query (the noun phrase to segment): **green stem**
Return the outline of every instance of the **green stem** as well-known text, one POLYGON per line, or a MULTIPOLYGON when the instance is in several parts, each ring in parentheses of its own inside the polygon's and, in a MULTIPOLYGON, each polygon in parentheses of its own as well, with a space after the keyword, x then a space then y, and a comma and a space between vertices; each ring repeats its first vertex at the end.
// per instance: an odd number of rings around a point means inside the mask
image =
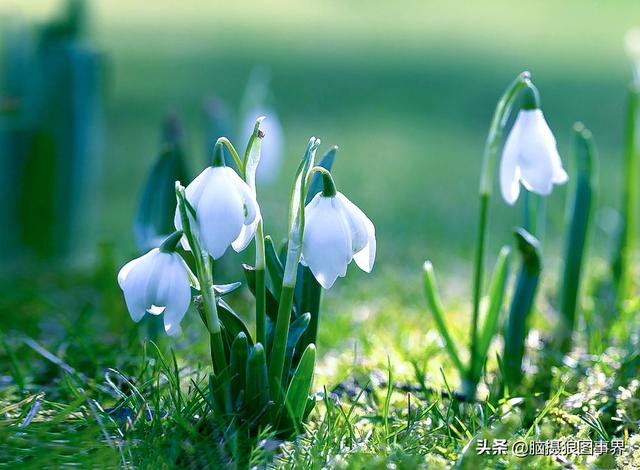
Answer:
POLYGON ((274 340, 272 348, 269 369, 269 388, 272 394, 272 398, 279 402, 282 398, 283 382, 283 375, 287 340, 288 340, 290 320, 295 288, 295 285, 283 285, 278 312, 275 331, 274 340))
POLYGON ((221 137, 217 140, 216 145, 221 144, 225 145, 231 154, 241 174, 244 172, 244 164, 237 151, 231 142, 225 137, 221 137))
POLYGON ((255 293, 256 301, 256 341, 266 346, 266 296, 265 273, 265 254, 264 237, 262 221, 260 221, 257 228, 255 237, 256 243, 256 269, 255 273, 256 279, 256 289, 255 293))
POLYGON ((530 81, 528 72, 523 72, 511 83, 499 101, 495 110, 485 146, 479 191, 480 205, 480 214, 477 241, 475 253, 473 291, 473 304, 470 349, 472 365, 476 360, 478 345, 478 326, 483 276, 484 256, 489 203, 492 190, 492 178, 495 156, 498 150, 501 137, 507 122, 516 97, 521 90, 534 87, 530 81))
MULTIPOLYGON (((480 304, 483 276, 484 254, 485 247, 486 229, 488 214, 488 206, 490 198, 490 194, 480 194, 480 212, 474 271, 473 298, 472 323, 471 328, 471 342, 470 346, 471 358, 470 363, 474 364, 476 360, 478 351, 478 328, 480 304)), ((471 371, 473 367, 468 368, 471 371)))
POLYGON ((205 314, 206 326, 210 336, 211 351, 213 368, 216 375, 220 375, 225 371, 227 367, 222 336, 213 287, 213 281, 212 266, 209 260, 209 255, 201 250, 199 242, 195 236, 191 226, 191 221, 189 217, 185 192, 183 187, 178 186, 176 190, 180 215, 184 233, 191 249, 195 261, 196 275, 199 280, 202 298, 202 304, 205 314))

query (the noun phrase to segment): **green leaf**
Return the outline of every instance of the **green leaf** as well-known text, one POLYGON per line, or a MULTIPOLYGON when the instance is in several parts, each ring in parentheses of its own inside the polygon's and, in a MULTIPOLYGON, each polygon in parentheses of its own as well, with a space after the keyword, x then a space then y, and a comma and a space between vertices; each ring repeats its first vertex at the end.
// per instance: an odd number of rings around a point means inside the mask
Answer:
MULTIPOLYGON (((246 384, 247 363, 249 352, 249 345, 248 340, 245 334, 241 332, 236 337, 231 346, 230 361, 231 394, 233 401, 240 397, 240 392, 245 390, 246 384)), ((242 404, 240 403, 233 403, 237 408, 241 408, 242 404)))
POLYGON ((593 202, 596 182, 594 169, 596 156, 591 133, 580 124, 576 124, 574 128, 576 141, 576 176, 572 179, 573 189, 566 217, 567 232, 565 244, 563 273, 560 294, 560 311, 563 319, 558 331, 558 338, 560 350, 564 353, 568 352, 571 347, 571 338, 575 325, 576 310, 579 300, 579 292, 587 245, 593 209, 593 202))
POLYGON ((304 224, 304 202, 306 195, 306 185, 309 172, 313 165, 315 157, 316 150, 320 144, 320 140, 313 137, 311 137, 302 159, 298 167, 290 193, 289 218, 288 253, 299 250, 301 243, 304 224))
POLYGON ((289 331, 289 335, 287 341, 285 356, 284 377, 288 377, 296 347, 296 346, 307 329, 310 322, 311 317, 310 313, 305 313, 290 324, 289 331))
POLYGON ((210 372, 209 377, 209 386, 210 402, 214 408, 213 410, 216 415, 222 415, 224 411, 225 395, 224 388, 225 390, 225 385, 220 379, 214 372, 210 372))
POLYGON ((496 332, 502 307, 508 274, 508 264, 510 252, 510 248, 504 245, 499 254, 494 269, 489 291, 489 305, 483 327, 481 331, 478 346, 478 357, 475 358, 473 374, 475 378, 480 379, 481 370, 486 360, 489 348, 492 340, 496 332))
POLYGON ((233 282, 235 283, 216 285, 213 286, 216 296, 223 296, 228 294, 238 289, 242 284, 239 282, 233 282))
POLYGON ((275 298, 279 299, 281 294, 284 271, 284 267, 279 258, 273 241, 271 237, 267 235, 265 238, 265 254, 266 270, 268 274, 269 285, 275 298))
POLYGON ((515 233, 518 249, 522 259, 522 264, 518 277, 509 313, 505 335, 505 342, 503 359, 504 365, 505 378, 512 391, 520 382, 522 375, 521 369, 525 343, 528 332, 528 318, 533 307, 541 270, 540 248, 538 240, 521 227, 515 233))
POLYGON ((231 338, 229 341, 237 337, 238 334, 243 333, 245 334, 249 344, 253 344, 249 331, 246 325, 243 321, 227 303, 222 298, 216 298, 216 302, 218 307, 218 313, 220 321, 224 327, 225 330, 231 338))
POLYGON ((635 84, 629 89, 626 125, 625 152, 623 166, 622 201, 620 225, 618 229, 618 235, 612 261, 612 274, 616 295, 616 302, 619 309, 624 301, 628 298, 631 281, 631 259, 637 243, 636 239, 638 204, 638 193, 640 184, 638 173, 639 169, 640 149, 638 142, 638 133, 640 106, 640 91, 635 84))
POLYGON ((439 295, 432 263, 426 260, 423 267, 423 283, 428 305, 432 313, 438 329, 444 341, 446 349, 453 363, 462 376, 465 372, 465 369, 459 357, 456 346, 452 339, 445 322, 445 315, 439 295))
POLYGON ((309 396, 306 405, 302 420, 304 423, 308 418, 308 417, 311 413, 315 407, 316 403, 316 398, 313 396, 309 396))
POLYGON ((285 400, 286 413, 296 429, 300 427, 306 408, 314 376, 315 359, 316 351, 314 344, 310 344, 306 348, 298 365, 286 393, 285 400))
MULTIPOLYGON (((274 322, 276 321, 278 308, 278 301, 271 290, 271 286, 267 286, 266 293, 266 313, 269 319, 274 322)), ((249 290, 255 297, 256 287, 256 271, 254 267, 243 263, 243 269, 249 290)))
POLYGON ((163 149, 148 174, 138 205, 134 221, 134 232, 137 245, 142 252, 158 246, 162 239, 174 231, 174 217, 176 208, 175 181, 186 182, 188 178, 184 157, 179 141, 165 143, 163 149))
POLYGON ((265 411, 269 398, 269 389, 265 351, 261 344, 257 343, 252 349, 247 362, 247 371, 246 398, 248 416, 253 419, 259 416, 265 411))

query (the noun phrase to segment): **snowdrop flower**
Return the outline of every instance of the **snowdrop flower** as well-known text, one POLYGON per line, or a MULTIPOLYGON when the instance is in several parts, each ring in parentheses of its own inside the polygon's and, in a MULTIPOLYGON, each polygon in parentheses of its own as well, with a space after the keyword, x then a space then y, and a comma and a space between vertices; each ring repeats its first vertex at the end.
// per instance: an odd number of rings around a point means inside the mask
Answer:
POLYGON ((123 292, 128 310, 133 320, 138 323, 146 313, 157 315, 164 314, 163 320, 166 333, 172 336, 180 331, 180 322, 188 309, 191 299, 191 291, 188 268, 182 258, 174 251, 182 232, 176 232, 167 238, 159 248, 155 248, 144 255, 129 262, 122 267, 118 274, 118 283, 123 292))
POLYGON ((528 99, 518 114, 515 122, 508 136, 504 148, 500 168, 500 184, 503 197, 508 204, 514 204, 519 196, 520 188, 520 182, 528 190, 545 196, 551 193, 553 185, 563 184, 568 180, 568 176, 563 167, 556 145, 556 141, 538 105, 539 101, 536 90, 530 88, 528 99))
MULTIPOLYGON (((222 145, 219 141, 215 146, 213 166, 207 168, 188 185, 185 190, 186 199, 195 210, 197 235, 204 249, 215 259, 221 258, 230 245, 241 238, 243 243, 234 243, 235 251, 240 251, 246 247, 255 234, 254 220, 259 216, 259 210, 254 191, 246 184, 234 170, 224 165, 224 158, 222 150, 222 145), (247 234, 242 232, 245 226, 253 227, 252 232, 247 234)), ((177 230, 183 229, 179 211, 177 208, 174 221, 177 230)), ((184 249, 189 249, 188 243, 184 237, 182 242, 184 249)))
POLYGON ((316 167, 315 171, 323 171, 324 190, 316 195, 305 208, 305 225, 303 235, 301 263, 308 266, 319 283, 326 289, 330 288, 338 277, 344 277, 349 263, 354 259, 357 265, 366 272, 371 272, 376 254, 376 242, 374 225, 364 213, 341 193, 336 190, 330 175, 326 170, 316 167))

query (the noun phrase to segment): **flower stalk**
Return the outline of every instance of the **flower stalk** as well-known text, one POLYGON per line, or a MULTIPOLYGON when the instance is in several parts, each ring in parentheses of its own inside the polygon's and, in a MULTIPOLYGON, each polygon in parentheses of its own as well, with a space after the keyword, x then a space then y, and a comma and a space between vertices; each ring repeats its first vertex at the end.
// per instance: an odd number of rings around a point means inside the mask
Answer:
MULTIPOLYGON (((256 330, 256 342, 267 345, 266 322, 266 294, 265 271, 266 266, 265 259, 265 247, 263 221, 261 216, 257 224, 255 236, 255 290, 256 308, 255 312, 256 330)), ((244 155, 244 161, 240 166, 242 177, 255 192, 256 188, 256 173, 261 156, 262 140, 265 136, 260 127, 265 118, 261 116, 256 121, 244 155)))
POLYGON ((227 367, 222 336, 213 287, 213 281, 212 264, 208 254, 202 250, 196 236, 192 230, 189 204, 186 198, 184 187, 177 182, 176 191, 179 212, 184 234, 187 239, 195 260, 196 274, 200 283, 205 323, 210 336, 210 341, 212 364, 216 375, 222 375, 227 367))
POLYGON ((289 327, 291 316, 298 269, 301 253, 304 228, 304 203, 306 194, 308 175, 314 159, 316 150, 320 144, 320 140, 312 137, 309 142, 303 159, 299 166, 291 192, 289 222, 289 232, 287 248, 287 256, 284 270, 282 286, 269 367, 269 387, 273 397, 279 404, 283 397, 283 378, 287 342, 289 334, 289 327))
MULTIPOLYGON (((534 90, 533 85, 530 80, 529 72, 523 72, 511 83, 497 104, 491 124, 485 146, 481 174, 479 193, 479 203, 480 209, 474 265, 472 320, 470 346, 472 358, 476 358, 478 354, 478 325, 480 313, 480 304, 482 293, 484 258, 486 243, 486 236, 489 204, 492 191, 492 179, 495 156, 499 148, 500 140, 510 115, 514 102, 520 92, 528 88, 534 90)), ((475 391, 475 385, 471 384, 471 389, 475 391)))

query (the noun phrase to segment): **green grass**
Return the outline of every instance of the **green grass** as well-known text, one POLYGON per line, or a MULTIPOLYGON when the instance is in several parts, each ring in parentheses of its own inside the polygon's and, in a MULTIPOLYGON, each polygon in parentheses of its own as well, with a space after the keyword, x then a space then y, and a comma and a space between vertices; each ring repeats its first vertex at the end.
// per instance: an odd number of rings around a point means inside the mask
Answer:
MULTIPOLYGON (((233 438, 206 416, 206 403, 198 391, 208 370, 207 340, 193 310, 185 317, 185 333, 174 340, 157 336, 158 350, 143 338, 153 325, 131 323, 115 281, 117 269, 133 251, 131 220, 144 175, 158 151, 160 122, 165 111, 176 108, 184 118, 191 169, 194 174, 206 163, 202 102, 206 96, 219 95, 234 107, 239 103, 250 70, 256 62, 272 68, 273 91, 286 134, 286 162, 276 185, 260 189, 269 232, 284 235, 289 180, 311 134, 340 147, 334 171, 337 185, 376 223, 379 257, 371 277, 354 269, 323 300, 319 345, 320 362, 314 389, 320 399, 305 433, 295 442, 279 443, 267 430, 251 454, 252 464, 290 468, 443 468, 456 462, 462 468, 559 468, 564 462, 551 456, 519 460, 509 457, 475 455, 476 439, 527 437, 538 439, 635 436, 640 418, 638 376, 637 298, 629 303, 626 313, 610 325, 600 314, 606 296, 599 283, 605 276, 604 256, 610 239, 605 229, 607 208, 618 205, 625 91, 630 72, 622 52, 622 35, 640 13, 637 2, 591 3, 576 1, 451 3, 408 2, 374 6, 359 2, 313 2, 303 7, 289 0, 267 4, 200 2, 179 8, 167 1, 132 5, 123 1, 98 2, 94 7, 90 41, 104 50, 108 61, 106 115, 107 133, 98 239, 108 244, 94 267, 81 269, 29 266, 3 274, 0 283, 0 464, 10 468, 82 466, 154 468, 222 466, 245 450, 232 447, 233 438), (459 380, 434 329, 420 285, 420 266, 427 257, 436 264, 452 334, 462 346, 468 337, 471 256, 477 212, 476 196, 482 148, 496 100, 509 81, 523 69, 531 70, 565 162, 570 162, 572 123, 582 119, 594 133, 601 158, 601 183, 593 244, 596 261, 590 264, 582 313, 612 331, 605 344, 596 329, 580 327, 577 346, 565 364, 550 366, 544 347, 555 322, 556 291, 565 189, 556 190, 550 200, 542 287, 533 316, 534 328, 525 385, 506 401, 495 391, 500 375, 496 354, 502 351, 499 338, 494 344, 478 404, 447 397, 458 389, 459 380), (393 365, 391 385, 387 364, 393 365)), ((520 208, 509 209, 496 197, 491 208, 489 261, 502 243, 511 242, 511 228, 521 220, 520 208)), ((577 468, 613 468, 612 457, 571 459, 577 468)), ((229 301, 241 311, 251 302, 245 290, 229 301)), ((229 268, 224 280, 236 280, 238 273, 229 268)))
MULTIPOLYGON (((399 468, 444 468, 456 461, 461 468, 559 467, 562 461, 551 456, 521 459, 510 456, 477 456, 477 439, 605 439, 633 436, 640 418, 637 342, 633 331, 635 306, 612 326, 616 334, 603 354, 594 356, 575 350, 565 364, 552 366, 541 342, 529 342, 527 374, 522 389, 505 398, 496 392, 500 374, 492 353, 478 402, 466 403, 456 394, 459 381, 426 312, 419 290, 391 278, 385 280, 385 296, 371 297, 368 288, 340 289, 325 301, 320 341, 322 356, 314 389, 319 400, 305 432, 294 442, 282 443, 266 430, 251 453, 252 464, 290 468, 385 468, 393 463, 399 468)), ((13 327, 14 335, 4 336, 0 358, 7 367, 0 390, 0 461, 23 468, 77 464, 133 468, 214 467, 229 466, 243 449, 233 448, 234 436, 211 419, 203 393, 209 368, 205 335, 193 311, 185 317, 185 333, 173 341, 159 335, 156 345, 142 338, 152 325, 131 323, 120 301, 120 293, 103 282, 97 290, 96 279, 116 274, 106 261, 98 272, 54 272, 47 280, 10 279, 14 292, 28 294, 30 300, 4 328, 13 327), (29 311, 38 316, 38 321, 23 318, 29 311), (72 284, 76 295, 67 295, 72 284)), ((612 456, 569 458, 579 468, 613 468, 612 456)), ((448 305, 449 322, 458 338, 468 337, 459 327, 468 318, 460 306, 448 305)), ((541 301, 533 332, 544 341, 550 326, 540 318, 546 303, 541 301)), ((2 310, 21 306, 19 297, 3 300, 2 310)), ((231 300, 238 308, 249 304, 245 293, 231 300)), ((585 339, 582 333, 577 344, 584 348, 585 339)))

